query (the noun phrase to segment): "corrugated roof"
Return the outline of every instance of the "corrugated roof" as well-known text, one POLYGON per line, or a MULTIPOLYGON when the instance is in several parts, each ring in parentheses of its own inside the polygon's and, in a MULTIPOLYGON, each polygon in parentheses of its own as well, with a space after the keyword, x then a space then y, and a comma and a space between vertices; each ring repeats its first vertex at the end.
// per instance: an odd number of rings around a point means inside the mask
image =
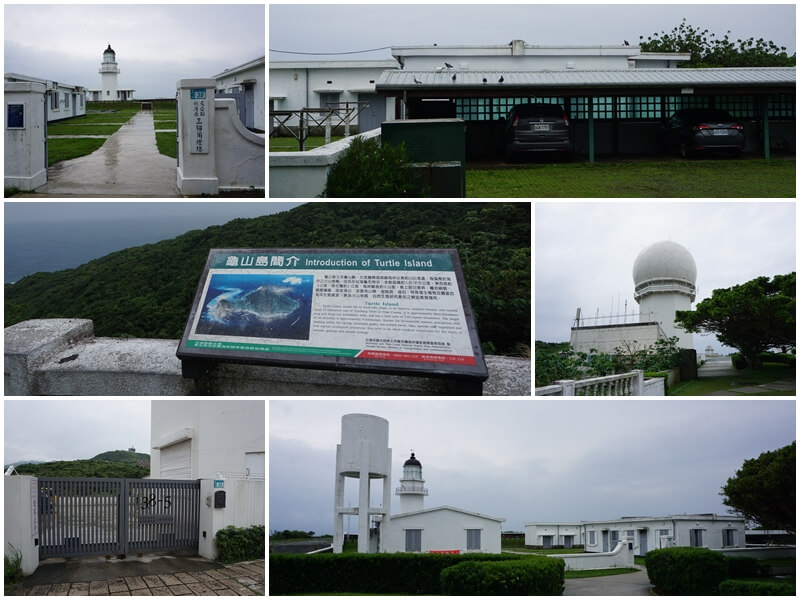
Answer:
POLYGON ((496 90, 501 87, 607 87, 630 86, 689 86, 796 85, 796 69, 792 67, 772 67, 766 68, 651 69, 593 70, 499 71, 446 69, 431 71, 384 71, 376 84, 376 90, 405 89, 414 87, 461 88, 491 87, 496 90))

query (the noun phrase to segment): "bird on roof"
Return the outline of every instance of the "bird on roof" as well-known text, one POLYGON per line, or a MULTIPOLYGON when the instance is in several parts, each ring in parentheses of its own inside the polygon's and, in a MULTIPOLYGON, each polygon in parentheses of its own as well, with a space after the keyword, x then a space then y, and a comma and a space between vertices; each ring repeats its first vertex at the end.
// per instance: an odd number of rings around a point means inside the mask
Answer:
POLYGON ((625 46, 629 46, 630 45, 628 41, 626 40, 624 40, 624 44, 625 46))
POLYGON ((454 67, 450 64, 446 62, 444 63, 446 68, 452 68, 454 67))
POLYGON ((487 79, 484 77, 482 80, 482 81, 484 84, 487 83, 487 79))
POLYGON ((415 75, 413 78, 414 83, 419 84, 423 83, 420 80, 419 81, 415 75))
POLYGON ((503 78, 502 74, 498 80, 498 83, 503 83, 504 81, 504 76, 503 78))
POLYGON ((454 81, 455 83, 456 79, 456 74, 453 74, 452 79, 451 77, 452 81, 454 81))

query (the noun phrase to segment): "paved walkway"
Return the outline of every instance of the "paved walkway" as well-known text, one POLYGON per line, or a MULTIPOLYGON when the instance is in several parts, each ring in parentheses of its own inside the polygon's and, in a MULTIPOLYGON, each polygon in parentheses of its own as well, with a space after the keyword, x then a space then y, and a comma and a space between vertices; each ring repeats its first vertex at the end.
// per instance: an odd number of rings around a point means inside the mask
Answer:
POLYGON ((35 197, 101 196, 106 197, 180 197, 176 182, 176 159, 159 154, 156 145, 152 112, 139 112, 110 137, 99 149, 89 155, 57 163, 48 168, 48 183, 36 189, 35 197))
POLYGON ((640 572, 617 575, 565 580, 564 596, 648 596, 654 588, 649 581, 646 571, 642 568, 640 572))
POLYGON ((26 578, 14 595, 45 596, 67 595, 71 596, 104 595, 168 596, 265 595, 265 564, 264 560, 225 565, 197 557, 187 558, 149 555, 141 558, 131 558, 120 560, 106 560, 102 558, 80 559, 59 559, 52 562, 44 561, 32 576, 26 578))
MULTIPOLYGON (((761 394, 780 391, 791 391, 796 389, 796 381, 776 381, 774 382, 746 386, 732 387, 726 390, 722 390, 705 394, 712 396, 729 396, 761 394)), ((698 379, 717 377, 739 376, 740 374, 733 366, 730 357, 712 357, 707 359, 705 363, 698 368, 698 379)))

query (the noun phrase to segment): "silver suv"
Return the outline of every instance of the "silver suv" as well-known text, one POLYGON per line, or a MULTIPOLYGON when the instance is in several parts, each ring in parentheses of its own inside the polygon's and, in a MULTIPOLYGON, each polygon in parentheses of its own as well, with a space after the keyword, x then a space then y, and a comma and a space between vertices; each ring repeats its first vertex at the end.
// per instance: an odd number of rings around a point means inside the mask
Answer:
POLYGON ((519 153, 538 152, 562 153, 568 159, 572 150, 572 139, 569 120, 563 106, 556 104, 546 104, 538 103, 516 105, 509 111, 506 121, 506 156, 510 158, 519 153))

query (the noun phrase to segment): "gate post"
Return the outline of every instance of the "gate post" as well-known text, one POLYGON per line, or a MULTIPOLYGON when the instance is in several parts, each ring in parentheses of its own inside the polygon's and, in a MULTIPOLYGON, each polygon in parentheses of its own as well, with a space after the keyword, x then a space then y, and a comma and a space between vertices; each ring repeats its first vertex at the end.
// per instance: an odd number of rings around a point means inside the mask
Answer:
POLYGON ((195 79, 182 79, 177 82, 177 96, 178 118, 177 126, 178 148, 177 186, 183 195, 217 195, 219 186, 216 168, 214 133, 215 92, 216 80, 211 78, 199 78, 195 79))
POLYGON ((47 182, 46 126, 45 113, 45 84, 30 82, 6 82, 4 86, 4 116, 5 130, 4 140, 5 144, 4 157, 4 187, 17 187, 24 191, 34 190, 47 182))
POLYGON ((39 551, 35 544, 39 544, 38 519, 39 515, 38 506, 38 478, 30 476, 6 476, 4 482, 4 555, 13 558, 15 553, 10 546, 19 551, 22 557, 21 568, 22 572, 27 575, 33 573, 39 564, 39 551))

